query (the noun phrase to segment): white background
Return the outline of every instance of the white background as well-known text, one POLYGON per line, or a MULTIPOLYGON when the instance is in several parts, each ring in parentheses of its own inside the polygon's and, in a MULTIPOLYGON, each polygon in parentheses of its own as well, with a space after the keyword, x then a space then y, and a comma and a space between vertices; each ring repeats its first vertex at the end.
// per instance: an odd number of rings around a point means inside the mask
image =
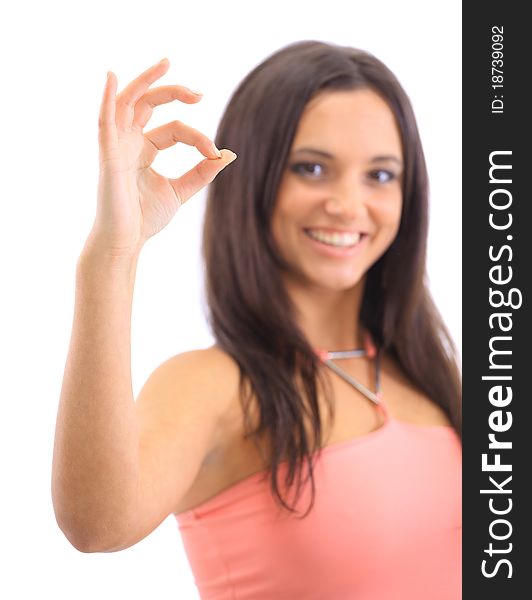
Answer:
MULTIPOLYGON (((55 420, 72 321, 76 261, 94 219, 98 167, 97 118, 107 70, 115 71, 120 91, 132 78, 165 56, 171 61, 169 71, 155 85, 180 83, 205 93, 197 106, 175 102, 156 109, 147 130, 177 118, 213 137, 227 100, 239 81, 269 54, 296 40, 315 39, 368 49, 394 71, 413 102, 427 159, 431 186, 431 224, 429 240, 429 275, 432 292, 459 348, 461 344, 461 4, 457 0, 435 3, 411 0, 349 1, 217 1, 185 2, 163 0, 84 3, 52 0, 12 3, 0 18, 0 55, 2 59, 0 107, 2 133, 1 154, 0 270, 2 285, 0 320, 1 383, 0 456, 1 466, 0 533, 3 552, 0 597, 12 599, 47 598, 103 599, 198 598, 173 516, 138 545, 119 553, 83 554, 73 548, 56 525, 49 489, 55 420)), ((139 261, 133 309, 132 338, 133 387, 136 395, 151 371, 173 354, 210 345, 212 340, 205 323, 200 260, 200 235, 205 195, 201 193, 186 203, 166 229, 147 243, 139 261)), ((153 167, 173 178, 201 159, 196 149, 175 147, 160 154, 153 167)))

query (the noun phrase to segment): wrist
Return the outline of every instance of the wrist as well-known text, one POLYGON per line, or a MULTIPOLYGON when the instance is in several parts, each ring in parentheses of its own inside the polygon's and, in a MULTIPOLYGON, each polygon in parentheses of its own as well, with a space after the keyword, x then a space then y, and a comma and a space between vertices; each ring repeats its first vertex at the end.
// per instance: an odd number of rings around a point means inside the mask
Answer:
POLYGON ((111 273, 119 277, 124 275, 130 278, 134 278, 136 273, 136 269, 140 253, 140 249, 131 252, 115 251, 93 244, 88 241, 85 245, 78 259, 76 268, 78 275, 85 276, 103 276, 107 273, 111 273))

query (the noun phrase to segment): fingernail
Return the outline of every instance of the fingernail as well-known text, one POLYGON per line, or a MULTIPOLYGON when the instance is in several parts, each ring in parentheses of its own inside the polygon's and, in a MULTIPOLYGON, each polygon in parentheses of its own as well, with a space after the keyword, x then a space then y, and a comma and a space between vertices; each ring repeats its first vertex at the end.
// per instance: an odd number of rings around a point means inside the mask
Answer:
POLYGON ((213 142, 212 147, 212 149, 215 154, 220 158, 222 157, 222 155, 220 151, 213 142))
POLYGON ((196 95, 201 96, 204 94, 202 92, 196 91, 192 89, 188 88, 191 93, 192 93, 196 95))

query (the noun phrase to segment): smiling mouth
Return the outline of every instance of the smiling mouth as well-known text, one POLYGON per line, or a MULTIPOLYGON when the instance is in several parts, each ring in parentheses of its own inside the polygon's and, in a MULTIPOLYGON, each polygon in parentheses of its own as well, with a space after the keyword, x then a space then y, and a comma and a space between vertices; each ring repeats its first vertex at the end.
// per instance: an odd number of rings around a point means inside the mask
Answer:
POLYGON ((366 234, 361 232, 351 233, 330 233, 318 230, 304 229, 305 234, 312 239, 326 245, 338 248, 351 248, 357 245, 365 238, 366 234))

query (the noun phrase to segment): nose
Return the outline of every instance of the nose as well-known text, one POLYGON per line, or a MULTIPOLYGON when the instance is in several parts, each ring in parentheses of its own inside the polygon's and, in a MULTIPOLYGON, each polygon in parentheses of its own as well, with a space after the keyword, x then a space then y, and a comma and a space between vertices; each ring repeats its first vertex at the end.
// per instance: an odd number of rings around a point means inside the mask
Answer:
POLYGON ((365 214, 367 207, 365 195, 367 192, 362 184, 353 177, 350 177, 340 184, 337 185, 325 203, 325 210, 331 214, 341 215, 345 218, 351 218, 355 219, 365 214))

